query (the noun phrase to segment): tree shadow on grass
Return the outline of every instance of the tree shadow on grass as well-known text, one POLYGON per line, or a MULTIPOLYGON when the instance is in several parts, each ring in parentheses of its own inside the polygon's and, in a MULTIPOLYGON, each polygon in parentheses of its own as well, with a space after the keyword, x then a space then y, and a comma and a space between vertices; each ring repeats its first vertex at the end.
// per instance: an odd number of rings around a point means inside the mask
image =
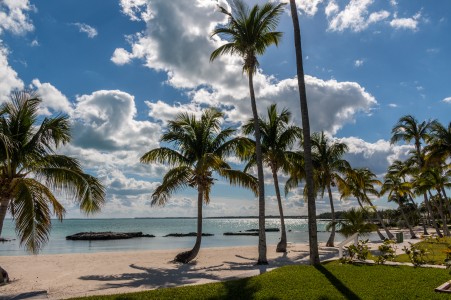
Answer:
POLYGON ((328 270, 322 265, 316 265, 315 268, 324 275, 335 288, 347 299, 357 300, 361 299, 360 297, 351 290, 345 285, 336 277, 328 270))

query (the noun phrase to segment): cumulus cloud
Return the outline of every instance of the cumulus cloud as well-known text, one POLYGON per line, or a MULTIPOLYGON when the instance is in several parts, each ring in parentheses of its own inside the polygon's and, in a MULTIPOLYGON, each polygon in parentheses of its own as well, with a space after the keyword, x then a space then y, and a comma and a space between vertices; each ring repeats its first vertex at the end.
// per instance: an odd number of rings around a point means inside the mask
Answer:
POLYGON ((364 64, 364 60, 363 59, 359 59, 354 61, 354 66, 356 67, 360 67, 364 64))
POLYGON ((29 19, 28 12, 30 11, 34 11, 35 9, 29 2, 28 0, 5 0, 0 2, 0 35, 5 31, 7 31, 17 35, 20 35, 33 30, 34 26, 29 19))
POLYGON ((397 19, 396 14, 394 19, 390 21, 390 26, 396 29, 407 29, 415 31, 418 29, 418 25, 421 17, 421 12, 419 12, 413 16, 409 18, 398 18, 397 19))
MULTIPOLYGON (((304 12, 306 15, 313 16, 317 13, 319 5, 325 1, 323 0, 296 0, 296 5, 299 11, 304 12)), ((279 2, 285 3, 289 3, 289 1, 287 0, 282 0, 279 2)))
POLYGON ((343 31, 347 29, 357 32, 364 30, 370 25, 387 19, 390 15, 389 11, 382 10, 370 13, 369 8, 374 2, 373 0, 351 0, 341 12, 339 7, 334 0, 331 0, 327 6, 325 11, 329 21, 329 25, 328 29, 332 31, 343 31))
POLYGON ((442 101, 446 103, 451 103, 451 97, 447 97, 442 100, 442 101))
POLYGON ((116 48, 111 58, 111 61, 117 65, 123 65, 128 64, 131 60, 131 55, 129 52, 122 48, 116 48))
POLYGON ((98 34, 97 30, 93 27, 89 25, 82 23, 80 23, 76 22, 78 23, 74 23, 70 24, 73 25, 77 27, 81 33, 86 33, 89 38, 93 38, 97 36, 98 34))
POLYGON ((41 83, 37 78, 32 81, 31 87, 34 88, 43 101, 40 108, 40 114, 46 115, 50 115, 55 111, 59 112, 70 113, 72 112, 72 105, 68 99, 57 89, 49 83, 41 83))
POLYGON ((14 90, 19 89, 23 89, 24 85, 22 81, 18 76, 17 72, 9 65, 8 60, 8 50, 2 45, 0 40, 0 102, 5 102, 9 99, 10 93, 14 90))

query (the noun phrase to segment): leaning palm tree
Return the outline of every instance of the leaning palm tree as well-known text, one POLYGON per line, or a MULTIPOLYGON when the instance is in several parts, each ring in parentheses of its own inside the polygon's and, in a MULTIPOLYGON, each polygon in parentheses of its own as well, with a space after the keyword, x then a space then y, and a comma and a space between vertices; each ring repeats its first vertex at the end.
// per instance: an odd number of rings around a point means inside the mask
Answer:
POLYGON ((230 138, 235 132, 233 128, 220 129, 220 118, 224 115, 215 109, 206 109, 198 120, 194 116, 186 113, 180 114, 173 120, 169 122, 167 131, 161 138, 161 142, 174 144, 175 149, 162 147, 150 150, 141 157, 141 163, 163 163, 172 167, 163 178, 162 182, 155 190, 152 195, 151 205, 165 205, 172 194, 179 190, 189 186, 197 189, 197 233, 195 245, 192 250, 180 253, 175 258, 175 262, 188 263, 196 257, 200 249, 202 236, 202 208, 204 203, 209 204, 211 188, 214 182, 213 172, 226 179, 233 185, 239 185, 251 189, 256 193, 256 181, 254 177, 243 172, 232 169, 225 161, 225 157, 232 154, 246 151, 252 145, 247 138, 230 138))
POLYGON ((319 133, 314 133, 311 138, 312 144, 312 158, 315 169, 314 175, 317 179, 322 198, 326 189, 327 190, 331 208, 332 218, 331 234, 326 244, 329 248, 334 246, 335 230, 335 213, 332 192, 332 186, 337 186, 337 181, 343 179, 339 176, 347 171, 350 167, 349 163, 342 158, 348 149, 347 145, 345 143, 337 142, 332 142, 325 136, 324 132, 319 133))
MULTIPOLYGON (((287 242, 286 230, 283 212, 283 209, 279 184, 278 175, 279 171, 283 171, 286 175, 290 171, 293 157, 296 154, 291 150, 296 140, 301 138, 301 130, 298 126, 289 125, 291 114, 287 109, 283 109, 279 115, 277 112, 277 105, 273 103, 267 110, 268 118, 259 118, 259 124, 261 131, 261 142, 263 161, 271 170, 273 178, 280 216, 281 228, 281 238, 276 248, 276 252, 286 252, 287 242)), ((252 118, 249 122, 243 125, 243 133, 248 135, 255 132, 254 121, 252 118)), ((245 168, 245 171, 256 164, 255 151, 252 151, 249 161, 245 168)))
MULTIPOLYGON (((392 145, 393 144, 402 141, 409 143, 412 141, 414 142, 415 151, 418 169, 424 168, 424 159, 422 155, 422 141, 423 141, 429 138, 429 134, 431 127, 431 121, 424 121, 420 123, 411 115, 407 115, 402 117, 401 117, 392 129, 392 136, 390 141, 392 145)), ((423 197, 425 204, 428 209, 430 215, 432 215, 432 211, 430 206, 426 192, 424 192, 423 197)), ((440 234, 437 226, 434 226, 438 234, 440 234)), ((428 234, 425 227, 424 234, 428 234)))
POLYGON ((20 245, 24 245, 27 251, 38 253, 48 240, 51 227, 51 218, 53 214, 60 220, 64 218, 65 210, 54 194, 55 191, 64 193, 78 203, 82 211, 88 214, 98 212, 105 201, 104 187, 96 178, 83 172, 78 161, 73 158, 56 153, 56 149, 70 141, 70 126, 67 114, 54 117, 44 117, 39 125, 38 109, 42 101, 35 93, 24 91, 13 93, 10 100, 0 106, 0 237, 2 232, 3 224, 6 215, 9 210, 15 223, 16 231, 20 239, 20 245))
POLYGON ((278 45, 282 36, 282 32, 275 31, 282 13, 284 4, 267 3, 262 6, 256 5, 251 9, 241 0, 232 0, 232 12, 229 12, 225 7, 219 6, 220 11, 229 17, 229 21, 226 25, 213 29, 212 36, 217 35, 223 36, 229 41, 213 51, 210 57, 210 61, 216 60, 219 56, 227 54, 240 56, 243 60, 243 70, 248 76, 248 81, 254 124, 256 147, 256 159, 259 191, 258 189, 259 207, 259 227, 258 264, 267 264, 266 247, 265 222, 265 206, 264 185, 263 162, 262 158, 260 130, 258 122, 258 114, 253 83, 253 76, 256 72, 259 65, 257 56, 263 54, 270 45, 278 45))
POLYGON ((294 40, 296 60, 298 86, 300 95, 300 103, 302 120, 302 124, 304 140, 304 162, 305 178, 308 196, 307 195, 308 209, 308 217, 309 239, 310 261, 311 265, 316 265, 320 264, 317 233, 316 210, 313 175, 313 166, 311 154, 310 127, 306 92, 304 76, 302 53, 301 36, 297 9, 295 0, 290 0, 290 7, 293 24, 294 34, 294 40))

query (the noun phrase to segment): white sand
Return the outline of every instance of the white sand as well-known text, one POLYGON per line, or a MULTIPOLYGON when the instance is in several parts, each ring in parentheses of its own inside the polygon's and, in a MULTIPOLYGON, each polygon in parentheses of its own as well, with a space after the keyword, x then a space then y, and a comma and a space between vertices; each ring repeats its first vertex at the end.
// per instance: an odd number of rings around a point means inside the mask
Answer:
MULTIPOLYGON (((307 245, 297 244, 289 246, 287 254, 275 253, 275 246, 268 246, 269 266, 256 266, 257 254, 257 247, 206 248, 201 250, 195 261, 187 265, 177 264, 171 262, 175 256, 181 250, 159 251, 119 252, 83 254, 72 254, 0 257, 0 265, 8 271, 12 280, 10 284, 0 287, 0 297, 8 298, 26 293, 34 295, 33 299, 59 299, 89 295, 107 294, 133 292, 158 288, 212 282, 257 275, 279 266, 291 264, 308 263, 309 255, 307 245)), ((337 256, 337 249, 323 248, 320 252, 322 260, 337 256)))

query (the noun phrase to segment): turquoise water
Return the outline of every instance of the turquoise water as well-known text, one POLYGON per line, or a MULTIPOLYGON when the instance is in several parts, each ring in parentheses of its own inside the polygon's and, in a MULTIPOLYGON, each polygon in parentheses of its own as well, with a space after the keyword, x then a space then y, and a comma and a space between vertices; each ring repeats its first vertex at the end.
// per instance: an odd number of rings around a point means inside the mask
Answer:
MULTIPOLYGON (((187 233, 196 231, 196 219, 67 219, 62 222, 54 220, 52 224, 51 236, 48 243, 40 253, 47 254, 78 253, 122 251, 175 249, 192 247, 196 237, 162 237, 170 233, 187 233), (130 232, 141 232, 155 235, 155 238, 137 238, 125 240, 101 241, 67 241, 65 236, 86 231, 100 232, 105 231, 130 232)), ((258 228, 258 219, 248 218, 244 219, 204 219, 203 224, 203 233, 213 233, 214 236, 202 238, 202 247, 220 247, 258 245, 258 236, 224 236, 223 232, 235 232, 258 228)), ((23 248, 19 246, 19 242, 15 234, 13 220, 5 220, 2 236, 6 238, 14 238, 16 241, 0 243, 0 256, 23 255, 27 254, 23 248)), ((286 219, 286 225, 287 229, 288 241, 296 243, 308 242, 308 234, 307 219, 286 219)), ((329 236, 329 232, 325 232, 325 227, 328 221, 318 220, 318 241, 326 241, 329 236)), ((277 244, 280 237, 280 232, 267 232, 267 244, 277 244)), ((279 227, 279 219, 267 219, 266 228, 279 227)), ((343 237, 337 234, 336 241, 342 241, 343 237)))

